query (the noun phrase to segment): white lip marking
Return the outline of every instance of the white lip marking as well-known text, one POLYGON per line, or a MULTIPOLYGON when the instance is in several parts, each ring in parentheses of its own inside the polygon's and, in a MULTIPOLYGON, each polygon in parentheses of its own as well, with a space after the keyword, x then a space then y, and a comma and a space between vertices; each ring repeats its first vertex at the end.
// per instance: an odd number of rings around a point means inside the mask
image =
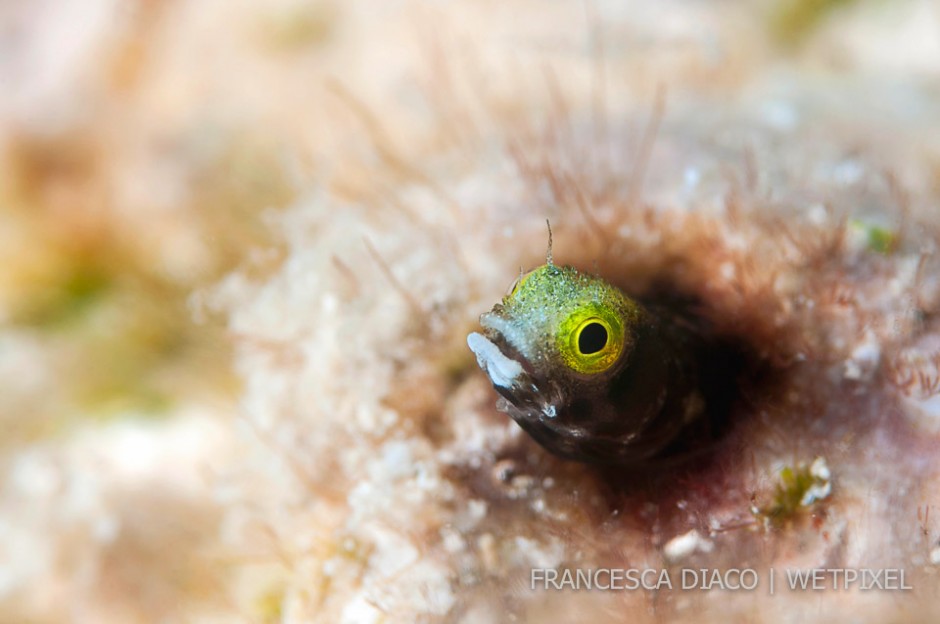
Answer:
POLYGON ((493 342, 489 340, 482 335, 476 332, 468 334, 467 343, 470 349, 475 353, 479 365, 487 374, 494 385, 509 389, 520 384, 524 369, 518 361, 506 357, 493 342))

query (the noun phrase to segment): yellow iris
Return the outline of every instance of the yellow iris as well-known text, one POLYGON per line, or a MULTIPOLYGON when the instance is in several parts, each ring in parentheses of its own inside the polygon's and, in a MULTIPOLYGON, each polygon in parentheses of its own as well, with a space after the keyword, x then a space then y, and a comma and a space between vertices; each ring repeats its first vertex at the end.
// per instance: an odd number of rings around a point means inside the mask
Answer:
POLYGON ((595 374, 604 372, 616 363, 623 351, 625 339, 623 323, 614 311, 600 304, 590 304, 581 308, 567 318, 560 326, 558 336, 558 346, 561 356, 568 367, 582 374, 595 374))

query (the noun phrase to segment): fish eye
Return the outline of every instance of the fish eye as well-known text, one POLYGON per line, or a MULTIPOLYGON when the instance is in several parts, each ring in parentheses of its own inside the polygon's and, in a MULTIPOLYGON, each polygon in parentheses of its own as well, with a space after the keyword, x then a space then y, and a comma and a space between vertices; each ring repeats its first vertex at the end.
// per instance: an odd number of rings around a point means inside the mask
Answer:
POLYGON ((608 333, 606 328, 599 322, 595 321, 591 321, 582 326, 578 334, 577 341, 578 349, 582 355, 589 355, 594 354, 604 349, 608 341, 608 333))
POLYGON ((623 350, 625 338, 622 324, 617 321, 616 317, 600 307, 592 307, 575 313, 562 327, 560 349, 561 355, 567 366, 579 373, 591 375, 605 372, 617 362, 623 350))

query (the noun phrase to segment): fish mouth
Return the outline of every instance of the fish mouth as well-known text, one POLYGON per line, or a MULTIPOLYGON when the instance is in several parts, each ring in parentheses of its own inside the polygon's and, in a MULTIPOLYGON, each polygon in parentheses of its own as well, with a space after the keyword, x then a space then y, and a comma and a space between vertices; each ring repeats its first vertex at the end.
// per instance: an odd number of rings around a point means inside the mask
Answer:
POLYGON ((537 421, 553 421, 558 417, 559 398, 557 390, 554 384, 537 376, 526 357, 491 323, 483 322, 484 334, 473 332, 467 336, 467 344, 477 357, 478 366, 486 373, 495 389, 505 399, 496 406, 525 427, 537 421))
MULTIPOLYGON (((498 344, 483 334, 472 332, 467 337, 467 344, 476 356, 478 364, 490 379, 493 385, 503 394, 502 390, 514 393, 527 387, 537 389, 531 381, 531 376, 518 358, 513 349, 504 349, 498 344)), ((505 341, 496 337, 504 346, 508 346, 505 341)))
POLYGON ((480 316, 480 323, 483 329, 482 333, 471 333, 467 338, 468 345, 477 357, 478 364, 487 374, 496 388, 517 392, 523 389, 534 392, 538 392, 537 386, 534 382, 535 374, 531 366, 525 337, 519 328, 502 314, 498 305, 491 311, 480 316))
POLYGON ((489 377, 494 387, 506 400, 520 408, 535 402, 542 390, 540 377, 533 368, 530 353, 531 349, 524 333, 518 326, 502 315, 498 306, 492 311, 481 315, 480 322, 483 329, 482 333, 471 332, 467 338, 468 345, 477 357, 478 365, 489 377))
MULTIPOLYGON (((596 454, 604 442, 591 444, 595 451, 589 453, 582 448, 592 435, 581 423, 573 422, 567 417, 560 387, 548 378, 537 384, 526 362, 499 331, 486 327, 484 334, 473 332, 467 336, 467 344, 476 356, 480 368, 486 373, 495 389, 503 397, 497 404, 497 408, 512 418, 541 445, 559 456, 580 461, 596 460, 596 454)), ((615 457, 621 452, 618 444, 612 449, 608 449, 604 456, 615 457)))

